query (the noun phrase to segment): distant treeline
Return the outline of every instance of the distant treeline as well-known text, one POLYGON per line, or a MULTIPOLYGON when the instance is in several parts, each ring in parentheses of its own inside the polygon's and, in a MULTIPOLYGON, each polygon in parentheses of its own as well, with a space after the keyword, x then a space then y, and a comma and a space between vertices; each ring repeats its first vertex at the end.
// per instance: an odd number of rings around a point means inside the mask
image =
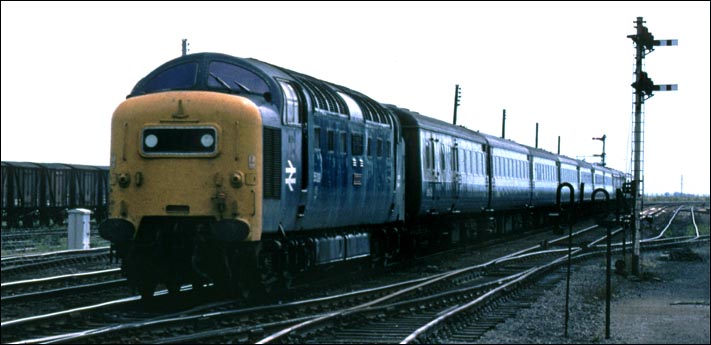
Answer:
POLYGON ((686 202, 703 202, 708 205, 711 199, 709 195, 700 195, 684 194, 676 192, 677 193, 669 193, 659 194, 645 195, 644 199, 648 202, 675 202, 679 201, 686 202))

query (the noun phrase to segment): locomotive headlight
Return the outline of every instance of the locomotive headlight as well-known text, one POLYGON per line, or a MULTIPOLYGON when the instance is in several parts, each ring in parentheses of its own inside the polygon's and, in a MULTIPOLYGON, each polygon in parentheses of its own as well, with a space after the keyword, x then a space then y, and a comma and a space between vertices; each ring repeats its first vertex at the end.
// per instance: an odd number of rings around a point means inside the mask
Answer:
POLYGON ((200 140, 202 145, 206 148, 211 147, 214 143, 214 137, 210 134, 203 134, 200 140))
POLYGON ((157 144, 158 143, 158 139, 156 135, 152 134, 150 134, 145 137, 144 142, 147 148, 154 148, 157 144))
POLYGON ((141 154, 145 156, 150 156, 154 157, 163 156, 176 156, 180 157, 195 156, 210 156, 218 153, 216 148, 218 137, 216 128, 212 126, 168 126, 156 125, 143 128, 142 133, 141 154))

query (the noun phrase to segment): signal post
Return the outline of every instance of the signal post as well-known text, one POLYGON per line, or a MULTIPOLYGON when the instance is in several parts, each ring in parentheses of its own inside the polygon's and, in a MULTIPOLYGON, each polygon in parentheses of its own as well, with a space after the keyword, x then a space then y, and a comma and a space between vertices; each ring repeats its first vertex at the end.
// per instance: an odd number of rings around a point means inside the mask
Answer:
POLYGON ((640 276, 640 246, 641 228, 639 216, 641 209, 643 190, 640 186, 643 182, 642 171, 642 150, 643 142, 642 135, 643 131, 642 108, 644 101, 652 96, 654 91, 677 91, 677 84, 663 85, 655 85, 646 72, 642 71, 642 65, 643 58, 654 50, 654 46, 669 46, 678 44, 678 40, 654 40, 654 37, 644 25, 643 17, 637 17, 636 24, 637 31, 635 35, 626 36, 632 39, 636 45, 636 65, 635 69, 636 81, 631 85, 635 90, 635 111, 633 132, 634 136, 633 154, 634 164, 633 179, 631 183, 631 188, 633 208, 631 227, 632 227, 633 253, 631 263, 633 275, 640 276))

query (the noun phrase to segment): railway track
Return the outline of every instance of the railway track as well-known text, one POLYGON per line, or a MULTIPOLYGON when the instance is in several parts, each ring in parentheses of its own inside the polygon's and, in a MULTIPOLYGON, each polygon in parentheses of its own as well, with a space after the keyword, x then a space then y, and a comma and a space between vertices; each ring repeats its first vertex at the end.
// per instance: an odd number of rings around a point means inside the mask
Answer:
MULTIPOLYGON (((100 335, 108 329, 119 329, 124 328, 116 325, 116 320, 106 320, 105 324, 97 320, 94 314, 118 314, 118 310, 131 309, 137 305, 132 302, 126 306, 122 304, 130 302, 117 302, 95 307, 56 313, 46 316, 28 318, 18 321, 4 323, 2 328, 3 342, 16 341, 16 337, 24 333, 23 329, 45 329, 39 333, 52 334, 56 333, 52 325, 56 325, 57 329, 62 329, 70 322, 79 329, 82 319, 88 319, 95 326, 91 332, 86 332, 92 336, 87 340, 78 340, 84 342, 114 342, 117 336, 111 332, 103 341, 100 335)), ((218 318, 221 314, 225 318, 230 318, 236 315, 250 315, 237 318, 241 320, 263 320, 268 323, 275 319, 274 308, 278 310, 286 308, 287 311, 278 313, 284 315, 282 319, 292 319, 294 315, 302 314, 307 311, 332 310, 355 304, 362 303, 363 297, 346 293, 339 293, 337 289, 327 289, 324 294, 331 296, 342 296, 331 299, 316 298, 309 302, 305 302, 303 298, 295 300, 293 306, 289 307, 288 301, 283 301, 265 309, 264 316, 260 318, 258 309, 245 311, 244 305, 231 303, 190 312, 199 314, 196 318, 204 319, 203 313, 214 313, 209 318, 218 318)), ((149 320, 136 321, 140 324, 147 323, 144 327, 134 324, 126 327, 136 329, 141 335, 142 341, 153 342, 158 341, 167 334, 179 334, 185 323, 196 324, 192 321, 181 321, 177 319, 166 321, 149 320), (156 328, 159 335, 153 340, 148 332, 144 328, 156 328), (160 330, 166 327, 172 327, 170 331, 160 330), (169 326, 174 323, 178 326, 169 326)), ((368 283, 356 275, 353 280, 344 282, 345 289, 354 286, 356 282, 361 284, 368 283)), ((292 292, 292 295, 313 294, 313 287, 304 287, 301 291, 292 292)), ((392 280, 402 281, 407 274, 398 273, 392 275, 392 280)), ((392 287, 385 287, 382 293, 386 293, 390 289, 399 288, 396 284, 392 287)), ((223 325, 230 321, 211 321, 206 323, 210 324, 216 322, 223 325)), ((155 304, 168 303, 165 299, 159 298, 155 304)), ((418 270, 415 275, 432 274, 418 270)), ((55 339, 61 339, 62 335, 49 335, 55 339)), ((243 325, 244 321, 238 321, 234 325, 243 325)), ((125 316, 118 319, 132 318, 134 316, 125 316)), ((362 292, 372 296, 375 292, 362 292)), ((70 337, 68 342, 76 340, 70 337)), ((187 333, 196 333, 192 330, 187 333)), ((362 289, 366 291, 371 289, 362 289)))
MULTIPOLYGON (((421 286, 393 285, 380 291, 369 289, 341 295, 323 291, 334 298, 299 299, 263 306, 249 306, 233 302, 220 302, 170 313, 125 314, 112 320, 98 321, 92 316, 84 316, 74 310, 72 321, 80 332, 66 332, 66 321, 52 321, 59 329, 30 326, 34 330, 41 328, 46 336, 29 341, 113 343, 126 341, 159 343, 164 342, 330 342, 342 341, 379 342, 367 336, 377 334, 389 342, 404 334, 404 328, 413 333, 431 321, 451 312, 470 301, 491 294, 499 298, 483 298, 490 301, 460 314, 465 316, 447 316, 446 327, 434 326, 413 337, 417 341, 454 342, 472 338, 534 301, 541 288, 526 289, 524 283, 514 283, 534 267, 529 253, 547 247, 549 253, 567 254, 558 244, 567 240, 567 236, 563 236, 489 261, 485 268, 472 269, 470 274, 444 282, 427 284, 440 287, 432 289, 421 286), (83 327, 75 321, 87 318, 94 327, 83 327), (483 292, 486 285, 500 292, 483 292), (469 321, 455 327, 460 318, 469 321), (328 331, 329 337, 319 338, 323 333, 328 331), (432 305, 431 309, 422 308, 423 305, 432 305), (400 296, 386 298, 391 293, 400 296), (397 335, 392 337, 383 337, 387 334, 397 335), (450 301, 447 305, 439 300, 450 301), (270 338, 281 332, 285 334, 270 338), (440 332, 440 328, 449 330, 440 332)), ((604 248, 594 238, 601 233, 592 227, 577 234, 575 242, 581 255, 595 255, 604 248)), ((20 335, 25 327, 3 323, 3 341, 23 341, 20 335)), ((686 243, 699 240, 688 236, 675 239, 648 239, 642 246, 670 246, 667 242, 686 243)), ((402 284, 423 284, 427 280, 444 278, 450 271, 437 273, 402 284)), ((536 274, 551 285, 561 278, 555 276, 557 268, 551 268, 552 275, 536 274)), ((129 310, 142 310, 136 303, 121 308, 129 310)), ((117 311, 104 309, 96 313, 117 315, 117 311)), ((616 243, 616 249, 622 246, 621 241, 616 243)), ((170 303, 163 299, 159 304, 170 303)))
POLYGON ((111 296, 125 296, 133 291, 122 276, 119 267, 106 270, 65 275, 12 282, 2 284, 2 296, 0 300, 2 307, 2 321, 15 319, 30 315, 46 314, 105 300, 111 296))
POLYGON ((26 279, 32 279, 38 276, 50 276, 56 274, 56 271, 63 271, 67 268, 75 269, 81 267, 86 270, 101 269, 105 269, 117 264, 112 258, 109 247, 99 247, 99 248, 76 250, 68 250, 38 254, 10 256, 4 257, 0 260, 1 266, 0 271, 2 275, 2 279, 4 283, 11 281, 26 279))

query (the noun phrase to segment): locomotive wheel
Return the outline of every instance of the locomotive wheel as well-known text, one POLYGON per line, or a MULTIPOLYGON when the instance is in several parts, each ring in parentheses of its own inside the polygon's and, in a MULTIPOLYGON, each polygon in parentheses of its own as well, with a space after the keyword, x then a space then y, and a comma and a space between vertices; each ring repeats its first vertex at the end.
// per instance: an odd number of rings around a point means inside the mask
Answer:
POLYGON ((180 287, 181 287, 179 283, 169 283, 167 284, 166 285, 167 289, 170 295, 177 295, 180 291, 180 287))
POLYGON ((285 271, 282 275, 281 286, 283 286, 284 290, 287 290, 291 288, 293 281, 293 277, 291 273, 285 271))
POLYGON ((252 289, 246 284, 240 284, 237 288, 238 297, 245 300, 249 299, 253 294, 253 289, 252 289))
POLYGON ((149 300, 153 298, 156 284, 151 282, 150 282, 145 281, 140 284, 139 288, 139 292, 143 300, 149 300))
POLYGON ((204 287, 205 282, 202 279, 196 278, 191 281, 193 291, 201 291, 204 287))

